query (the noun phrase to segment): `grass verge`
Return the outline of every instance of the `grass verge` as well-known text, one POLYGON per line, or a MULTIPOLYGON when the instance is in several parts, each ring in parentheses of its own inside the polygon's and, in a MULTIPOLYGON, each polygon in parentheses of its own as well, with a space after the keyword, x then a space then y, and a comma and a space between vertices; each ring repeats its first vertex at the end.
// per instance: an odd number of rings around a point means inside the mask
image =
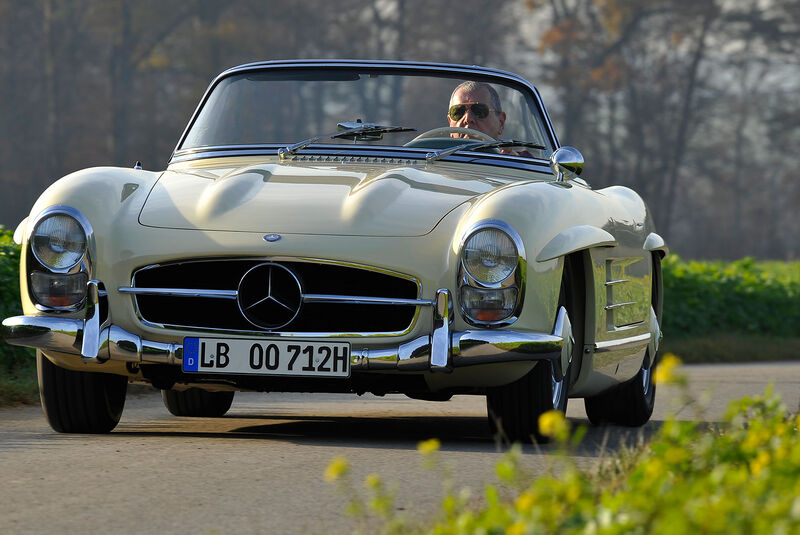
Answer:
POLYGON ((7 371, 0 368, 0 407, 12 406, 26 404, 39 404, 39 395, 35 361, 32 356, 30 362, 25 364, 19 364, 13 370, 7 371))
POLYGON ((783 337, 737 333, 716 333, 703 336, 694 336, 682 338, 665 335, 661 345, 661 353, 672 353, 681 355, 682 360, 686 363, 698 364, 703 363, 736 363, 800 360, 800 337, 783 337))

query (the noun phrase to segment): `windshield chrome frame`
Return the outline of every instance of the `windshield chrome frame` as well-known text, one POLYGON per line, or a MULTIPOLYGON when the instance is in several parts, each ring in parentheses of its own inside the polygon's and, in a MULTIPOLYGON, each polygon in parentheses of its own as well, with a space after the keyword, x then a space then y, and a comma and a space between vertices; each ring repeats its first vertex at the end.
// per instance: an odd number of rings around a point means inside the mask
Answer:
MULTIPOLYGON (((357 69, 396 70, 400 75, 403 71, 410 73, 440 73, 450 75, 458 74, 464 77, 473 77, 495 78, 499 83, 508 82, 522 86, 531 92, 554 152, 560 147, 552 122, 537 89, 521 76, 505 71, 483 67, 441 63, 367 60, 279 60, 245 64, 228 69, 216 77, 209 86, 195 109, 167 164, 199 158, 199 154, 226 149, 245 149, 249 155, 270 154, 278 154, 278 149, 285 147, 284 143, 275 143, 252 145, 228 145, 217 147, 194 147, 187 149, 180 149, 199 114, 212 92, 221 81, 233 75, 251 72, 274 70, 306 70, 310 68, 327 69, 337 69, 348 68, 357 69)), ((380 146, 381 150, 395 152, 401 151, 409 157, 413 154, 413 148, 380 146)), ((420 152, 423 160, 429 150, 425 150, 420 152)), ((535 162, 544 161, 550 163, 547 159, 534 158, 535 162)), ((352 153, 354 146, 349 144, 348 152, 352 153)), ((452 155, 443 159, 451 162, 452 155)), ((309 151, 307 146, 304 152, 309 151)), ((341 152, 342 146, 338 145, 341 152)))

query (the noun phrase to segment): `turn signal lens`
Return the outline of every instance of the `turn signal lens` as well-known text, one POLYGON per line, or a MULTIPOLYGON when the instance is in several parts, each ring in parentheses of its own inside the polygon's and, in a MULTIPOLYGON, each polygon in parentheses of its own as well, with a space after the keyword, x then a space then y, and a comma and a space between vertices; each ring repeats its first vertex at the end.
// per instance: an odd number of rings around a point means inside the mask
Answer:
POLYGON ((75 306, 82 302, 86 295, 88 275, 82 272, 70 275, 53 274, 37 271, 33 271, 30 276, 31 291, 36 301, 45 306, 58 308, 75 306))
POLYGON ((518 289, 514 287, 499 289, 481 289, 463 285, 461 289, 461 301, 464 312, 471 319, 483 322, 493 322, 505 320, 513 314, 517 301, 518 289))
POLYGON ((46 267, 55 270, 67 270, 77 265, 82 259, 86 251, 87 241, 86 233, 82 225, 72 216, 62 213, 55 213, 44 218, 37 223, 31 238, 31 250, 39 262, 46 267))
POLYGON ((480 282, 488 284, 495 284, 503 281, 513 273, 518 263, 518 253, 515 245, 511 237, 500 229, 492 228, 487 228, 476 232, 466 241, 462 254, 464 267, 471 277, 480 282))

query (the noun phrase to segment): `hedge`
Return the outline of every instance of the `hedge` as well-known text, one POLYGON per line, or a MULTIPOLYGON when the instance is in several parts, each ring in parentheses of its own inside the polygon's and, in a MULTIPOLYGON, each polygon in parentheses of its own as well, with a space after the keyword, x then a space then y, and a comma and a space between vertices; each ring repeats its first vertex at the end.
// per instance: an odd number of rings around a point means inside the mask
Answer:
MULTIPOLYGON (((0 406, 19 403, 34 403, 38 398, 38 393, 34 355, 33 350, 26 348, 9 345, 0 339, 0 406)), ((22 313, 19 295, 19 271, 20 249, 13 241, 13 233, 0 226, 0 319, 22 313)))
POLYGON ((800 262, 757 261, 752 258, 745 258, 734 262, 712 261, 687 261, 671 254, 663 261, 664 281, 664 315, 663 330, 666 337, 704 336, 716 333, 730 333, 785 337, 800 337, 800 262))

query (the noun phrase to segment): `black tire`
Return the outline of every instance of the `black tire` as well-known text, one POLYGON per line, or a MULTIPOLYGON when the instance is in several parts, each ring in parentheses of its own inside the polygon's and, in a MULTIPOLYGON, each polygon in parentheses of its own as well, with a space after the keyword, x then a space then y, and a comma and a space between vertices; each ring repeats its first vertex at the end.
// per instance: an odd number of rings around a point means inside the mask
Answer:
MULTIPOLYGON (((586 413, 591 424, 595 425, 612 424, 633 427, 644 425, 650 418, 654 407, 656 386, 652 378, 653 369, 644 365, 633 379, 606 393, 591 397, 587 397, 584 401, 586 413)), ((646 363, 649 355, 645 359, 646 363)))
MULTIPOLYGON (((487 389, 487 407, 490 428, 493 433, 510 442, 536 443, 545 443, 549 438, 539 433, 538 420, 540 415, 551 410, 566 411, 567 392, 562 392, 558 404, 553 404, 553 367, 550 361, 539 361, 531 371, 519 380, 504 386, 487 389)), ((562 383, 562 388, 566 388, 566 383, 562 383)))
POLYGON ((162 390, 162 400, 167 409, 175 416, 196 417, 221 417, 229 410, 232 404, 235 391, 211 392, 196 388, 191 388, 185 391, 169 390, 162 390))
POLYGON ((128 384, 127 377, 113 374, 73 371, 60 367, 49 360, 41 351, 37 351, 37 371, 41 403, 47 421, 55 431, 63 433, 89 433, 93 434, 108 433, 117 426, 123 411, 128 384))
MULTIPOLYGON (((651 418, 655 403, 656 385, 653 380, 658 355, 651 355, 648 348, 641 368, 635 377, 611 391, 595 396, 585 398, 584 403, 586 412, 590 422, 594 425, 611 424, 634 427, 642 426, 651 418)), ((657 320, 661 325, 662 305, 662 296, 660 256, 653 254, 653 273, 652 304, 657 320)))
POLYGON ((565 263, 559 307, 565 305, 572 327, 572 336, 574 340, 570 362, 563 374, 553 366, 561 366, 548 361, 539 361, 530 372, 518 380, 507 385, 487 389, 487 409, 490 428, 493 434, 509 441, 546 443, 549 438, 539 433, 538 422, 540 415, 551 410, 566 412, 570 385, 577 376, 583 345, 583 336, 585 293, 584 281, 582 277, 581 256, 568 258, 565 263), (560 393, 553 395, 560 388, 560 393))

